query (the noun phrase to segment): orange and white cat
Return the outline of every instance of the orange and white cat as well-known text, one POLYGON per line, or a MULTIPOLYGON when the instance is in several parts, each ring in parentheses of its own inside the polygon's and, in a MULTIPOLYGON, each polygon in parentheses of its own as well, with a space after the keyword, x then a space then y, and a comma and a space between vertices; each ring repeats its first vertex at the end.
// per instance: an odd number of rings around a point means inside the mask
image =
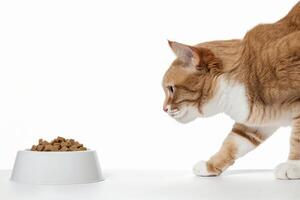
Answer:
POLYGON ((194 174, 202 176, 218 176, 239 158, 255 148, 268 138, 281 126, 293 125, 290 141, 290 153, 287 161, 277 166, 275 170, 275 176, 279 179, 300 179, 300 2, 290 11, 287 16, 275 23, 258 25, 247 33, 242 40, 214 41, 191 46, 175 42, 168 42, 171 48, 177 57, 165 74, 163 81, 163 86, 166 96, 164 104, 164 111, 179 122, 186 123, 200 117, 208 117, 220 113, 224 113, 230 116, 236 122, 228 136, 225 140, 220 150, 207 161, 200 161, 194 167, 194 174))

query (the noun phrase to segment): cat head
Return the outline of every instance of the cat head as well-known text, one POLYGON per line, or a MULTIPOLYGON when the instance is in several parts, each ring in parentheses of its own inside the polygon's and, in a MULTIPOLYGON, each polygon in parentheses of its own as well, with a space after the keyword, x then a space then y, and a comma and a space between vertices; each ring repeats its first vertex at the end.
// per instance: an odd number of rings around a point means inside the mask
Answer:
POLYGON ((163 80, 163 88, 165 92, 165 99, 163 107, 163 110, 176 120, 182 123, 187 123, 199 117, 204 117, 210 115, 210 113, 206 113, 205 105, 212 99, 216 92, 216 79, 222 72, 222 64, 220 59, 218 59, 210 49, 202 47, 198 47, 186 45, 176 42, 169 41, 169 45, 177 57, 173 62, 165 74, 163 80))

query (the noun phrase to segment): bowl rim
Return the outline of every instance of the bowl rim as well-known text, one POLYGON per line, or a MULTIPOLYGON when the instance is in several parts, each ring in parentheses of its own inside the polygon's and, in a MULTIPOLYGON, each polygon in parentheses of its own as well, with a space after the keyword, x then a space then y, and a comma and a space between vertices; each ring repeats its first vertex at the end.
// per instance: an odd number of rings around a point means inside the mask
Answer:
POLYGON ((71 154, 78 153, 76 154, 89 153, 96 152, 96 150, 89 149, 82 151, 33 151, 29 149, 23 149, 25 150, 20 150, 17 152, 28 153, 32 153, 47 154, 55 154, 53 153, 62 154, 71 154))

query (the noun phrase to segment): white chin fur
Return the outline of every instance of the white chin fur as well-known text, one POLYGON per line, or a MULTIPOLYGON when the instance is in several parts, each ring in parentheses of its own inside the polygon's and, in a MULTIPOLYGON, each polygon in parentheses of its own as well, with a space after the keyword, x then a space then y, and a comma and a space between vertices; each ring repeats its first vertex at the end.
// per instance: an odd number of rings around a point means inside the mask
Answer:
POLYGON ((212 99, 211 99, 205 104, 201 108, 203 115, 202 117, 209 117, 219 113, 224 112, 237 122, 244 122, 248 117, 250 110, 247 97, 246 92, 245 86, 239 83, 226 81, 223 77, 219 77, 219 82, 214 95, 212 99))
POLYGON ((180 112, 176 115, 171 117, 173 117, 176 120, 181 123, 188 123, 194 120, 198 117, 199 117, 199 113, 197 108, 190 106, 185 107, 181 108, 180 112))

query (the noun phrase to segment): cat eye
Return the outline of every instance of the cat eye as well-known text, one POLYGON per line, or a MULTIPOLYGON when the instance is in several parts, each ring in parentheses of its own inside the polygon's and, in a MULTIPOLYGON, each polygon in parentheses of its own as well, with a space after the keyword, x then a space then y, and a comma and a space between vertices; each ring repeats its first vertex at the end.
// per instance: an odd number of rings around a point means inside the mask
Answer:
POLYGON ((167 86, 168 91, 173 94, 175 91, 175 87, 173 86, 167 86))

